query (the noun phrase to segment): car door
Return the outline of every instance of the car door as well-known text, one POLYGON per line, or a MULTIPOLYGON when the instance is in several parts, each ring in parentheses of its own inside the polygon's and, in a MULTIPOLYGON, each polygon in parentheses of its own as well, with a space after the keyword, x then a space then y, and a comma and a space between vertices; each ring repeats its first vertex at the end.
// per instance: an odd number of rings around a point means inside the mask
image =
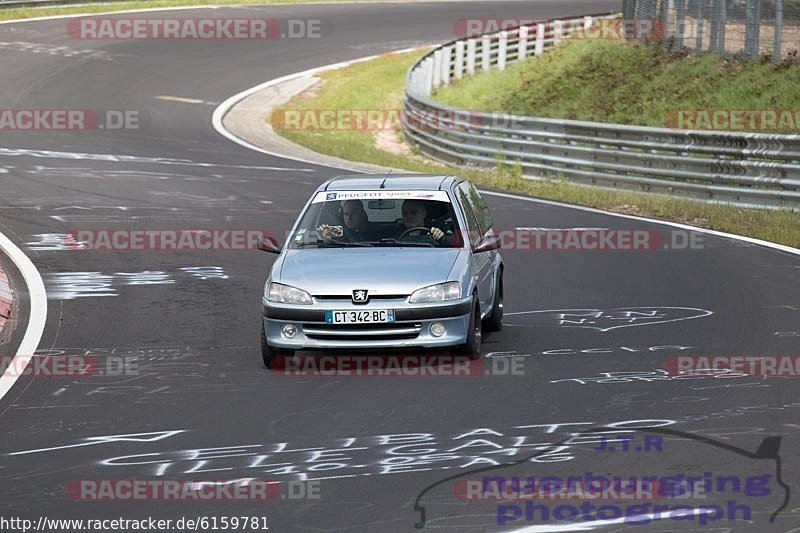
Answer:
MULTIPOLYGON (((474 204, 474 199, 477 192, 469 182, 463 182, 456 188, 457 200, 466 219, 467 227, 473 253, 471 258, 472 263, 474 280, 477 286, 479 301, 483 312, 489 310, 487 306, 491 305, 492 291, 492 268, 495 252, 488 252, 474 253, 476 247, 490 228, 482 228, 477 212, 483 207, 474 204)), ((491 224, 491 218, 489 214, 488 223, 491 224)))

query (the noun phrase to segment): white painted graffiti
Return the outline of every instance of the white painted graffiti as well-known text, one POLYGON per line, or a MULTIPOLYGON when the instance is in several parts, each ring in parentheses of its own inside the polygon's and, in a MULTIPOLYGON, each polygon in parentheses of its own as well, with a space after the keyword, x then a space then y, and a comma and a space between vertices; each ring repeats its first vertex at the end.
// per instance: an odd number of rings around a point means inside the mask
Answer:
POLYGON ((593 329, 604 332, 620 328, 658 324, 695 319, 710 316, 713 312, 705 309, 686 307, 630 307, 603 310, 599 309, 576 309, 538 310, 506 313, 506 316, 525 316, 529 319, 527 324, 508 324, 515 325, 550 327, 573 327, 593 329))
MULTIPOLYGON (((98 272, 73 272, 51 273, 45 277, 45 285, 49 299, 68 300, 87 297, 118 296, 115 286, 134 286, 171 285, 177 282, 169 273, 161 271, 144 271, 140 272, 118 272, 111 275, 98 272)), ((222 267, 212 266, 188 267, 179 269, 180 272, 189 274, 191 277, 203 280, 214 279, 229 279, 222 267)))
POLYGON ((550 383, 575 382, 584 385, 588 383, 611 384, 638 382, 669 381, 691 379, 722 378, 746 378, 751 376, 745 373, 736 372, 730 369, 710 369, 699 372, 680 374, 671 374, 665 370, 659 369, 652 371, 634 371, 612 372, 602 372, 598 377, 588 377, 551 380, 550 383))
POLYGON ((88 247, 83 243, 78 242, 73 234, 53 233, 47 233, 43 234, 37 234, 33 235, 34 239, 24 244, 32 251, 52 251, 75 250, 85 249, 88 247))
POLYGON ((229 279, 229 276, 225 274, 223 269, 220 267, 210 266, 208 267, 189 267, 181 268, 180 270, 188 273, 192 276, 203 280, 210 279, 229 279))
MULTIPOLYGON (((517 425, 505 428, 476 428, 452 434, 417 432, 335 438, 324 443, 302 444, 286 442, 255 443, 158 451, 149 446, 140 453, 111 457, 98 462, 104 467, 125 468, 155 476, 170 476, 223 471, 228 476, 285 476, 299 480, 346 478, 447 469, 464 469, 475 465, 497 466, 544 451, 530 462, 545 463, 571 461, 577 453, 593 453, 592 449, 576 448, 587 444, 596 447, 602 437, 613 433, 630 434, 637 429, 669 426, 677 422, 667 419, 619 421, 602 425, 612 428, 602 434, 589 434, 576 432, 600 425, 592 422, 517 425)), ((49 452, 73 447, 108 444, 137 437, 129 434, 91 437, 78 444, 13 452, 17 455, 49 452)), ((177 435, 184 430, 160 432, 160 440, 177 435)), ((148 438, 153 439, 156 433, 147 433, 148 438)))

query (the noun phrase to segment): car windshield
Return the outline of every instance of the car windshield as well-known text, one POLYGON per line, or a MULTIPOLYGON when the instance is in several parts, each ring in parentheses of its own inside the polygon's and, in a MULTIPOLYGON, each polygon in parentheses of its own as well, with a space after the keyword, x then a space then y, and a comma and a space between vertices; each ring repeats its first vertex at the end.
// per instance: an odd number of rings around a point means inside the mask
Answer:
POLYGON ((318 193, 296 227, 288 242, 289 248, 366 247, 413 247, 449 248, 462 247, 463 242, 453 207, 445 191, 347 191, 335 193, 325 192, 318 193))

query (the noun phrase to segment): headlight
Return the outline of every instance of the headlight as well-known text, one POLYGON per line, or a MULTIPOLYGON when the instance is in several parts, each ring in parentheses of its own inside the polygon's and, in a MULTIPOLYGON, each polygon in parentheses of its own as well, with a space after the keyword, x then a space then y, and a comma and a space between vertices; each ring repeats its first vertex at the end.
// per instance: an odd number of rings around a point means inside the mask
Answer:
POLYGON ((309 305, 313 304, 311 296, 307 291, 290 286, 272 282, 268 286, 266 297, 268 301, 279 303, 309 305))
POLYGON ((410 303, 419 303, 436 302, 459 299, 461 292, 459 282, 448 282, 446 283, 432 285, 418 290, 413 293, 410 298, 410 303))

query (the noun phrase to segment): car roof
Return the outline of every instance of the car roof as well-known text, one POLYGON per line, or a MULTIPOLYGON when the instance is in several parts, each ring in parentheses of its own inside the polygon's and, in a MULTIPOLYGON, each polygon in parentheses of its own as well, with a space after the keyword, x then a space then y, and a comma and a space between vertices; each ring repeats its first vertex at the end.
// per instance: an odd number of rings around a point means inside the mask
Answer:
POLYGON ((345 175, 335 177, 320 186, 319 191, 375 190, 447 190, 460 179, 454 176, 444 175, 422 174, 359 174, 357 175, 345 175))

